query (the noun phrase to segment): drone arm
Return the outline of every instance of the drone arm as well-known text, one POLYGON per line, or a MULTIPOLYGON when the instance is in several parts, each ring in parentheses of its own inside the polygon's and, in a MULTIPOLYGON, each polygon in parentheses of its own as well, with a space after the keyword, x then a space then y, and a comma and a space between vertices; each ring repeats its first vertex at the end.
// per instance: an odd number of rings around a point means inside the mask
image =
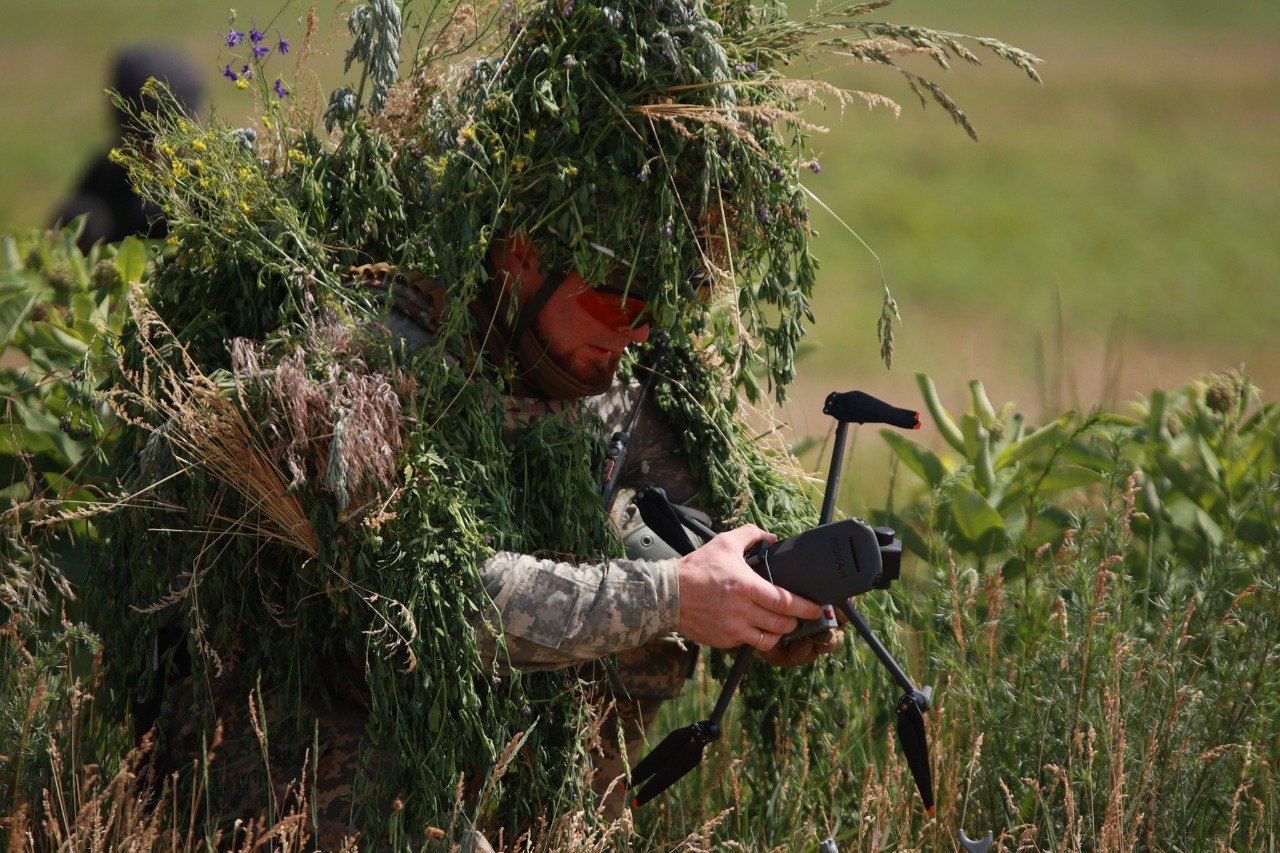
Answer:
POLYGON ((849 601, 845 600, 838 606, 905 692, 896 709, 898 739, 927 812, 933 813, 935 804, 927 738, 922 713, 928 710, 932 696, 932 688, 917 689, 849 601))
POLYGON ((889 671, 894 680, 908 693, 913 694, 920 693, 905 672, 888 651, 880 640, 872 631, 862 616, 858 613, 849 600, 845 600, 838 605, 841 610, 882 663, 889 671))

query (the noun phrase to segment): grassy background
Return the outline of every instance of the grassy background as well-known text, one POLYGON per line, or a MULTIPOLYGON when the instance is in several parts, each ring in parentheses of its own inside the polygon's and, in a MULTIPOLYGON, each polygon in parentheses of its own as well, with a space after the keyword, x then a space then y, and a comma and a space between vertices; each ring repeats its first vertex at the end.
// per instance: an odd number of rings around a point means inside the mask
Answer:
MULTIPOLYGON (((1042 56, 1045 86, 1037 86, 1001 63, 932 73, 968 111, 982 138, 976 145, 937 108, 923 110, 896 77, 864 68, 832 70, 841 84, 887 93, 902 103, 903 115, 857 107, 816 116, 833 129, 821 142, 823 170, 809 184, 880 259, 827 214, 816 214, 822 267, 812 352, 788 416, 802 433, 824 430, 819 401, 832 388, 861 387, 908 405, 916 399, 914 371, 934 374, 947 404, 962 408, 965 379, 982 377, 996 402, 1011 399, 1033 414, 1127 399, 1156 385, 1173 386, 1201 372, 1243 365, 1270 396, 1280 385, 1280 359, 1272 355, 1271 331, 1280 315, 1280 155, 1280 4, 1227 0, 1208 7, 1183 0, 1080 1, 1069 4, 1004 0, 959 4, 942 0, 899 0, 879 17, 1002 38, 1042 56), (887 374, 879 362, 874 326, 880 303, 881 269, 903 311, 895 368, 887 374)), ((111 129, 102 92, 116 47, 141 41, 178 43, 207 75, 215 109, 232 124, 252 120, 250 99, 217 75, 228 7, 222 2, 179 3, 174 0, 9 0, 0 41, 0 164, 0 227, 41 224, 83 163, 109 142, 111 129)), ((274 20, 288 37, 297 38, 305 5, 238 6, 241 24, 274 20)), ((328 0, 317 9, 323 32, 345 47, 345 29, 329 26, 336 4, 328 0)), ((275 67, 301 89, 289 61, 275 67)), ((337 79, 331 56, 324 89, 337 79)))
POLYGON ((851 113, 831 138, 815 188, 878 254, 905 319, 896 378, 877 377, 870 322, 852 322, 847 338, 828 319, 874 314, 875 259, 828 220, 821 249, 827 272, 819 297, 816 367, 832 376, 843 370, 901 387, 916 369, 936 375, 946 397, 958 400, 965 378, 981 375, 999 397, 1013 397, 1029 409, 1115 401, 1158 384, 1177 384, 1197 372, 1245 365, 1273 393, 1280 366, 1269 350, 1272 328, 1280 313, 1280 241, 1280 161, 1274 146, 1280 127, 1280 10, 1267 4, 1219 3, 1209 20, 1185 3, 1044 3, 916 4, 904 1, 884 13, 963 31, 995 34, 1043 57, 1043 90, 993 61, 984 69, 960 69, 942 82, 969 112, 982 138, 975 146, 937 109, 922 115, 904 98, 904 115, 851 113), (1106 343, 1116 329, 1123 343, 1122 370, 1107 367, 1106 343), (1036 370, 1037 341, 1045 353, 1043 371, 1036 370))

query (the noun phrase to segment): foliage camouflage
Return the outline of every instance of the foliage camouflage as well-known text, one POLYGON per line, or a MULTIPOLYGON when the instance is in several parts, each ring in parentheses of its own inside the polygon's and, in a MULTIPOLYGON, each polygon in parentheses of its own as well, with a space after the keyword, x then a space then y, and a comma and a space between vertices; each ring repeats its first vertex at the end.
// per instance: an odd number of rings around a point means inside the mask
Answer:
MULTIPOLYGON (((206 401, 175 397, 169 382, 199 381, 227 393, 268 440, 245 453, 297 456, 287 490, 248 492, 212 466, 197 435, 186 435, 196 467, 156 492, 165 507, 132 507, 113 516, 98 582, 115 593, 105 638, 126 684, 154 653, 156 624, 181 616, 199 685, 231 666, 269 695, 285 697, 284 716, 306 734, 305 698, 342 654, 364 664, 374 705, 370 723, 375 746, 396 757, 396 778, 372 800, 384 814, 362 818, 374 837, 410 837, 451 809, 460 774, 482 771, 513 738, 533 727, 490 803, 473 804, 476 821, 514 831, 577 802, 581 714, 571 674, 494 678, 479 659, 469 618, 484 608, 476 567, 498 549, 589 561, 617 553, 597 503, 598 432, 588 422, 556 417, 503 441, 500 399, 504 370, 466 362, 464 341, 483 332, 466 309, 488 277, 484 260, 494 235, 526 229, 539 243, 545 268, 572 264, 597 285, 619 264, 679 346, 663 407, 686 436, 703 439, 694 455, 706 492, 733 517, 791 533, 812 520, 812 507, 750 440, 737 412, 739 391, 758 398, 762 374, 781 398, 794 375, 795 348, 807 322, 814 267, 800 170, 819 167, 806 156, 802 101, 827 91, 843 101, 853 95, 783 75, 790 61, 825 51, 892 66, 894 55, 973 56, 952 37, 854 20, 882 4, 839 7, 800 24, 788 23, 781 8, 665 1, 651 4, 534 4, 517 11, 486 56, 450 76, 420 55, 402 84, 383 59, 404 28, 391 3, 376 3, 353 14, 354 58, 364 64, 359 87, 334 93, 325 121, 342 129, 331 147, 278 107, 268 112, 262 136, 199 126, 173 113, 139 117, 155 132, 155 146, 116 155, 171 222, 172 258, 160 265, 142 297, 155 318, 127 330, 123 344, 129 418, 140 425, 115 447, 114 464, 126 491, 140 491, 177 470, 164 435, 185 405, 208 406, 211 433, 231 419, 214 389, 206 401), (390 262, 444 284, 449 300, 436 341, 410 358, 373 330, 386 306, 342 281, 343 270, 369 260, 390 262), (340 440, 402 432, 404 453, 354 499, 345 487, 362 463, 340 440), (315 553, 272 537, 259 510, 297 502, 303 508, 315 553), (356 411, 385 390, 395 396, 391 421, 363 422, 356 411), (299 398, 329 401, 292 418, 282 417, 299 398), (397 795, 407 808, 387 819, 386 806, 397 795)), ((963 117, 935 87, 908 73, 908 80, 963 117)), ((987 45, 1030 71, 1030 57, 989 41, 987 45)), ((775 679, 758 679, 755 696, 776 695, 775 679)))

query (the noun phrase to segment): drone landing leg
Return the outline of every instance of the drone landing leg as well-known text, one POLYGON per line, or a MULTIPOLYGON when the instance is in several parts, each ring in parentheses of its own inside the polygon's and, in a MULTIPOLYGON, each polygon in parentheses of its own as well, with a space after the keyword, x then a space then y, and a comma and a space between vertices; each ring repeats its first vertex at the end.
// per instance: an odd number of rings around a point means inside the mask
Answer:
POLYGON ((932 688, 917 689, 906 674, 847 599, 838 606, 905 692, 897 706, 897 733, 900 745, 927 812, 932 813, 935 807, 931 769, 929 762, 927 740, 922 713, 928 710, 932 696, 932 688))

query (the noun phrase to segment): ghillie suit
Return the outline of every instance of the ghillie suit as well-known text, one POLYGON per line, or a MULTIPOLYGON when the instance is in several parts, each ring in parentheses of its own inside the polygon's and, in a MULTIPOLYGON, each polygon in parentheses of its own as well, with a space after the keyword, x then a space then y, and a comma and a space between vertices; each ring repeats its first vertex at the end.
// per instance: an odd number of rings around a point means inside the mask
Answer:
MULTIPOLYGON (((489 247, 496 237, 522 231, 538 242, 544 269, 576 268, 594 286, 609 282, 644 296, 669 341, 653 400, 683 442, 702 503, 724 524, 752 521, 785 537, 813 522, 813 510, 796 481, 782 474, 790 459, 753 443, 740 411, 740 394, 757 401, 766 382, 783 396, 806 322, 815 267, 800 172, 809 164, 801 100, 831 88, 783 77, 787 62, 818 49, 890 65, 894 53, 969 54, 949 37, 852 20, 878 3, 791 25, 778 8, 696 2, 535 4, 518 13, 482 59, 442 75, 439 50, 425 50, 404 82, 393 85, 401 19, 394 3, 378 0, 351 15, 369 89, 335 91, 324 117, 340 130, 332 147, 274 113, 269 137, 209 130, 161 113, 156 156, 122 151, 141 190, 167 212, 174 248, 136 298, 135 323, 123 336, 118 407, 134 428, 116 444, 115 467, 133 499, 110 522, 94 585, 106 593, 101 624, 123 695, 155 706, 187 753, 215 752, 206 818, 305 777, 296 799, 337 780, 315 818, 362 829, 364 841, 401 846, 421 842, 430 826, 467 822, 507 838, 590 805, 583 792, 588 708, 575 670, 517 674, 484 653, 487 636, 500 636, 478 569, 503 552, 591 565, 623 555, 599 498, 604 435, 594 415, 571 404, 522 418, 519 395, 551 395, 517 353, 523 308, 490 290, 489 247), (371 285, 352 269, 373 261, 402 272, 371 285), (395 330, 414 315, 430 333, 411 348, 395 330)), ((775 719, 785 682, 756 679, 755 722, 775 719)), ((434 44, 451 44, 447 25, 434 44)))

